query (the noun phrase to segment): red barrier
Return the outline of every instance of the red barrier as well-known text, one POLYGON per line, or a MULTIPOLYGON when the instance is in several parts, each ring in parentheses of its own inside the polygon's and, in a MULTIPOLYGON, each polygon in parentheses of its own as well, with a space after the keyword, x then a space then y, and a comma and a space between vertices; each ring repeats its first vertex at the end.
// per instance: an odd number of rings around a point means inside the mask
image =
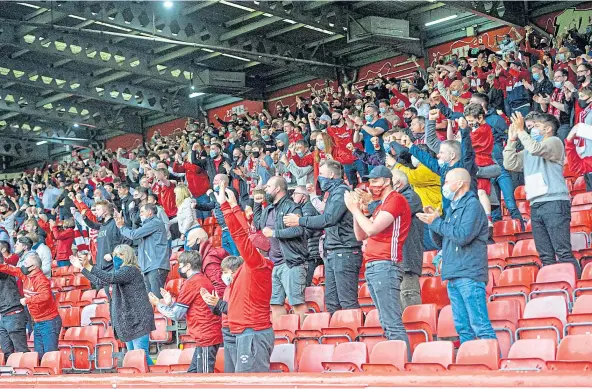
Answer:
POLYGON ((329 374, 170 374, 127 375, 107 374, 20 377, 0 377, 0 388, 136 388, 238 388, 245 389, 266 388, 365 389, 369 387, 391 388, 420 387, 516 387, 521 386, 534 388, 553 387, 590 387, 590 376, 582 372, 511 372, 494 371, 469 374, 460 374, 456 372, 442 372, 420 375, 404 372, 387 375, 374 375, 355 373, 329 374))

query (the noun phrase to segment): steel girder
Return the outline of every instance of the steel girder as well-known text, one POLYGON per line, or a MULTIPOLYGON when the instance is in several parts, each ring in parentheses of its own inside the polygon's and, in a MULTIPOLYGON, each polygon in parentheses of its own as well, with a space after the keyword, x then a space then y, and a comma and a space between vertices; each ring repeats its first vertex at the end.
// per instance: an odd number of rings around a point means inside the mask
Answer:
POLYGON ((163 92, 140 86, 121 83, 112 83, 104 85, 96 85, 96 78, 72 71, 52 68, 46 68, 42 65, 24 61, 7 59, 0 62, 0 80, 11 81, 98 100, 109 103, 113 103, 132 107, 187 116, 193 116, 198 105, 183 95, 163 92))
POLYGON ((474 14, 494 21, 501 22, 514 27, 524 27, 528 22, 528 11, 524 4, 527 2, 517 1, 497 1, 456 1, 446 2, 446 4, 458 9, 461 10, 470 12, 474 14))
POLYGON ((287 43, 272 41, 262 37, 248 36, 233 36, 224 42, 221 37, 233 31, 213 24, 203 15, 193 13, 191 17, 183 16, 183 12, 168 13, 155 9, 161 3, 149 2, 140 4, 133 2, 99 2, 70 1, 59 4, 59 8, 64 12, 88 19, 103 21, 113 25, 179 41, 208 45, 213 50, 230 53, 271 66, 287 67, 294 71, 314 73, 325 76, 332 72, 333 62, 330 58, 325 58, 319 53, 314 56, 312 52, 287 43), (304 66, 296 62, 292 62, 293 59, 312 60, 324 65, 322 66, 304 66), (276 58, 266 57, 265 55, 276 56, 276 58), (279 57, 285 57, 284 61, 279 57))
POLYGON ((47 120, 40 120, 30 117, 26 117, 20 114, 0 121, 0 131, 7 130, 13 130, 17 129, 27 131, 32 131, 35 133, 51 133, 61 131, 66 131, 70 129, 70 126, 65 123, 47 120))
MULTIPOLYGON (((124 113, 120 110, 116 112, 111 110, 111 106, 105 104, 101 104, 86 102, 83 107, 67 102, 52 103, 46 104, 38 109, 40 98, 23 92, 6 89, 0 89, 0 110, 8 111, 24 115, 49 119, 55 121, 69 123, 73 125, 77 123, 91 127, 105 129, 114 129, 121 130, 125 132, 142 133, 141 119, 137 116, 124 113)), ((0 120, 5 120, 15 116, 11 114, 0 115, 0 120)))

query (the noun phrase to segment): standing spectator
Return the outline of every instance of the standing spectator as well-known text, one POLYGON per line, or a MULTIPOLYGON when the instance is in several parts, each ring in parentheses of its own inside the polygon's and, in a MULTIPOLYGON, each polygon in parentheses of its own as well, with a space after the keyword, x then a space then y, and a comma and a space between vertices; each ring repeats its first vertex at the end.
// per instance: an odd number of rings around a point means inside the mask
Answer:
POLYGON ((254 208, 254 224, 257 230, 261 230, 265 237, 269 238, 271 245, 269 257, 274 263, 274 267, 272 275, 272 285, 273 289, 271 302, 273 319, 277 320, 287 313, 284 305, 286 298, 296 314, 300 315, 300 322, 302 323, 307 309, 304 297, 304 291, 306 284, 307 267, 306 262, 308 255, 304 228, 297 226, 290 227, 285 225, 283 219, 284 215, 295 213, 302 213, 301 207, 292 201, 287 192, 287 181, 282 177, 272 177, 268 182, 265 188, 265 198, 268 205, 263 209, 261 202, 256 202, 254 208))
MULTIPOLYGON (((197 223, 195 209, 196 201, 192 197, 190 192, 187 187, 188 186, 180 185, 175 188, 175 192, 177 209, 177 215, 176 220, 178 223, 179 231, 183 237, 190 228, 197 223)), ((175 219, 171 222, 174 223, 175 219)))
POLYGON ((316 216, 300 216, 296 214, 288 214, 284 216, 284 222, 286 226, 300 226, 317 230, 325 230, 325 236, 324 249, 326 254, 325 265, 325 304, 328 312, 333 313, 341 309, 354 309, 359 308, 357 289, 359 274, 362 261, 361 241, 356 238, 353 228, 353 215, 347 208, 343 199, 344 193, 352 190, 343 182, 343 168, 339 162, 332 160, 327 160, 321 165, 319 173, 319 181, 321 190, 329 194, 323 214, 316 216))
MULTIPOLYGON (((58 341, 62 325, 62 321, 58 311, 56 302, 51 290, 50 280, 44 275, 41 269, 42 261, 37 253, 32 253, 26 257, 22 267, 17 267, 5 264, 0 264, 0 272, 19 278, 24 284, 24 297, 20 299, 21 305, 26 306, 34 323, 33 327, 34 333, 34 348, 40 360, 45 352, 58 351, 58 341)), ((18 294, 18 290, 13 290, 15 292, 18 294)))
POLYGON ((217 353, 222 343, 221 321, 220 317, 216 316, 203 300, 201 294, 204 289, 209 293, 214 293, 214 288, 211 282, 202 272, 202 258, 196 250, 181 253, 178 260, 179 264, 179 275, 186 280, 181 287, 177 300, 173 304, 171 294, 162 288, 161 293, 164 299, 160 300, 153 293, 149 294, 150 302, 165 316, 177 322, 186 317, 188 334, 195 340, 197 346, 194 351, 192 361, 188 370, 189 373, 213 373, 217 353))
POLYGON ((115 336, 125 344, 128 351, 139 349, 145 350, 148 366, 154 365, 149 355, 149 334, 156 329, 154 322, 154 313, 146 292, 142 274, 139 268, 137 259, 132 247, 125 245, 117 245, 112 254, 113 262, 118 264, 113 271, 107 271, 101 270, 91 264, 88 252, 79 252, 77 257, 71 256, 70 261, 74 267, 81 270, 82 274, 94 284, 100 287, 112 287, 112 291, 110 303, 110 316, 115 336))
POLYGON ((534 125, 529 134, 525 130, 524 118, 520 114, 512 115, 512 124, 510 128, 509 141, 504 151, 504 165, 508 170, 517 171, 524 171, 526 196, 531 205, 531 222, 534 241, 543 266, 561 262, 572 263, 579 277, 581 271, 579 263, 574 257, 572 251, 570 237, 571 206, 569 192, 563 174, 565 159, 565 152, 562 141, 555 135, 560 125, 557 118, 549 114, 541 114, 533 117, 534 125), (523 151, 517 152, 516 147, 518 138, 524 147, 523 151))
POLYGON ((357 240, 366 240, 366 270, 365 275, 371 296, 378 310, 381 325, 388 340, 401 340, 409 344, 407 335, 402 320, 402 313, 400 297, 403 274, 401 263, 403 259, 403 247, 411 226, 411 213, 409 205, 404 196, 394 190, 392 186, 393 177, 391 171, 384 166, 377 166, 365 177, 369 179, 369 188, 373 198, 382 201, 374 210, 372 219, 368 219, 362 211, 358 192, 345 192, 344 197, 344 202, 354 219, 354 230, 357 240))
POLYGON ((198 158, 197 150, 201 146, 197 143, 193 145, 191 157, 191 162, 206 171, 212 186, 214 178, 217 174, 222 174, 229 175, 231 172, 229 168, 232 161, 222 155, 222 150, 220 145, 216 143, 212 143, 210 147, 209 156, 202 158, 198 158))
POLYGON ((42 264, 41 269, 47 278, 51 279, 52 257, 51 249, 45 244, 40 240, 39 234, 31 232, 25 236, 32 240, 33 245, 30 251, 36 252, 42 260, 42 264))
POLYGON ((134 198, 130 192, 130 186, 126 183, 121 183, 117 189, 120 200, 120 203, 126 226, 131 227, 133 225, 131 216, 133 213, 134 207, 138 205, 135 203, 134 198))
POLYGON ((121 214, 117 214, 115 221, 123 237, 133 240, 139 240, 138 253, 138 265, 143 275, 147 291, 152 293, 161 298, 160 290, 164 287, 170 268, 170 249, 165 226, 163 222, 157 216, 157 212, 156 207, 152 204, 146 204, 140 208, 140 216, 142 220, 142 225, 135 230, 125 226, 125 222, 121 214))
POLYGON ((74 219, 67 219, 63 221, 60 229, 53 220, 50 220, 50 227, 55 240, 57 242, 56 257, 58 267, 69 266, 69 259, 72 254, 72 245, 74 242, 74 219))
POLYGON ((155 170, 155 175, 156 181, 152 187, 153 194, 157 195, 159 204, 162 206, 168 218, 176 216, 177 211, 175 191, 175 184, 168 179, 169 173, 167 169, 163 167, 155 170))
POLYGON ((554 89, 554 85, 552 81, 547 77, 544 71, 544 66, 540 64, 534 64, 531 69, 532 77, 533 81, 532 84, 525 81, 524 85, 530 92, 533 95, 531 103, 531 111, 537 112, 541 113, 544 112, 538 100, 542 97, 544 99, 552 94, 554 89))
MULTIPOLYGON (((361 118, 357 117, 356 118, 350 117, 347 123, 350 128, 355 128, 353 139, 353 143, 357 143, 363 141, 365 151, 369 154, 374 154, 375 150, 371 140, 374 136, 379 137, 385 132, 389 130, 388 124, 387 120, 379 117, 379 110, 377 106, 373 104, 367 104, 365 110, 365 123, 361 118)), ((382 138, 380 138, 380 144, 382 147, 382 138)))
POLYGON ((470 189, 471 177, 466 169, 459 168, 450 170, 446 175, 443 194, 452 204, 450 209, 445 218, 432 208, 426 207, 423 213, 418 214, 418 218, 429 225, 433 240, 442 247, 442 269, 441 274, 442 280, 448 280, 447 288, 452 310, 455 327, 462 343, 473 339, 496 339, 496 335, 491 325, 487 311, 486 286, 488 279, 487 243, 489 233, 487 217, 476 196, 470 189))
MULTIPOLYGON (((322 231, 310 228, 305 228, 305 234, 307 241, 308 256, 307 263, 306 287, 311 286, 314 273, 316 267, 323 264, 319 251, 319 241, 322 234, 322 231)), ((292 197, 293 201, 301 206, 304 217, 311 217, 318 216, 319 213, 310 200, 310 196, 305 186, 299 185, 294 190, 292 197)))

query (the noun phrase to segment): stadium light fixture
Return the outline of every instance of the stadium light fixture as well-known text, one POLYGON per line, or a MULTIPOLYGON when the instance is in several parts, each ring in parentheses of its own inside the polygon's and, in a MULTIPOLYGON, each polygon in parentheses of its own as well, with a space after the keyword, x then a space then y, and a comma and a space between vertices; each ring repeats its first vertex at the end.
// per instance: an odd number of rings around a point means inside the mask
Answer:
POLYGON ((446 17, 425 23, 425 26, 430 26, 444 22, 457 18, 458 16, 459 15, 455 14, 446 17))

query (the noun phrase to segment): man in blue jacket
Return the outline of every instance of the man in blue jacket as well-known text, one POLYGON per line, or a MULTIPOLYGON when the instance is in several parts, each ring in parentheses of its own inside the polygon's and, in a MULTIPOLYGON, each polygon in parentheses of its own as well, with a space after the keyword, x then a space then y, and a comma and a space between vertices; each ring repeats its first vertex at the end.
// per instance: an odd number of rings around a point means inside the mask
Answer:
POLYGON ((151 292, 159 298, 163 298, 159 290, 165 287, 165 283, 170 269, 170 248, 165 225, 163 221, 157 215, 157 209, 155 205, 147 203, 140 208, 140 216, 142 224, 139 228, 133 229, 125 226, 125 222, 121 213, 117 213, 115 220, 122 236, 131 240, 139 240, 138 253, 138 264, 143 275, 147 291, 151 292))
POLYGON ((476 195, 470 188, 471 177, 468 171, 461 168, 448 171, 442 191, 444 197, 451 201, 449 210, 445 217, 441 217, 437 212, 430 207, 423 208, 425 213, 416 214, 418 218, 428 225, 434 242, 442 248, 442 280, 448 280, 447 288, 453 314, 454 323, 461 342, 477 339, 497 339, 489 319, 486 302, 486 286, 488 279, 487 241, 489 233, 487 217, 476 195))

